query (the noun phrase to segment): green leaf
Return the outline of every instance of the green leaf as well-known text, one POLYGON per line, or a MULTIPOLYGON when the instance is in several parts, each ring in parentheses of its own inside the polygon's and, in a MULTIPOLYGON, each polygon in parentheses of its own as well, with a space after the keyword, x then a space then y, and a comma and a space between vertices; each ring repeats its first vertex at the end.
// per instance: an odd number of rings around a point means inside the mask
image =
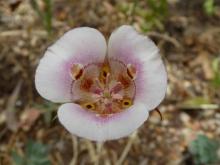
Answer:
POLYGON ((185 104, 192 105, 193 106, 194 105, 195 106, 205 104, 209 104, 209 100, 202 97, 194 97, 196 98, 192 98, 186 101, 185 100, 185 104))
POLYGON ((193 156, 194 161, 196 165, 206 164, 217 163, 219 161, 218 158, 217 151, 219 147, 219 143, 218 145, 217 141, 210 139, 207 137, 203 135, 198 135, 197 139, 196 139, 190 143, 189 150, 190 152, 193 156))
POLYGON ((57 112, 58 106, 59 105, 46 101, 44 103, 40 104, 34 104, 33 106, 40 110, 43 114, 44 120, 44 121, 48 127, 50 125, 52 120, 53 120, 53 115, 52 115, 56 110, 57 112))
POLYGON ((212 81, 213 86, 219 88, 220 86, 220 59, 219 58, 215 58, 212 63, 212 69, 214 73, 214 77, 212 81))
POLYGON ((49 165, 51 164, 49 159, 48 156, 48 148, 47 146, 42 144, 38 142, 35 142, 31 140, 27 143, 25 154, 26 152, 25 156, 28 165, 49 165))
POLYGON ((205 0, 203 4, 203 8, 206 14, 210 16, 214 14, 216 9, 216 8, 214 4, 214 0, 205 0))
POLYGON ((142 19, 141 20, 140 26, 142 30, 142 31, 146 32, 156 28, 156 29, 163 30, 164 30, 164 27, 163 22, 165 19, 168 13, 168 4, 167 0, 144 0, 143 3, 139 3, 141 2, 137 0, 131 0, 133 1, 128 3, 123 2, 119 3, 118 9, 124 13, 129 17, 133 17, 134 18, 137 16, 142 19), (144 5, 142 4, 145 3, 144 5), (147 5, 147 9, 146 7, 147 5))
POLYGON ((189 110, 196 109, 218 109, 219 107, 220 106, 216 104, 212 104, 208 98, 200 97, 195 97, 193 98, 189 98, 183 102, 179 104, 178 105, 179 108, 184 109, 191 109, 189 110))
POLYGON ((52 28, 52 1, 50 0, 44 0, 44 1, 46 5, 46 7, 44 15, 44 25, 45 27, 49 34, 50 32, 51 34, 52 28))
POLYGON ((21 156, 15 151, 12 151, 11 156, 12 156, 13 164, 16 165, 24 165, 25 163, 25 159, 21 156))
POLYGON ((52 29, 52 1, 50 0, 43 0, 44 4, 45 4, 45 8, 44 10, 40 9, 39 4, 38 6, 37 0, 32 0, 30 1, 33 8, 36 12, 42 21, 43 24, 49 35, 50 33, 51 35, 52 29))

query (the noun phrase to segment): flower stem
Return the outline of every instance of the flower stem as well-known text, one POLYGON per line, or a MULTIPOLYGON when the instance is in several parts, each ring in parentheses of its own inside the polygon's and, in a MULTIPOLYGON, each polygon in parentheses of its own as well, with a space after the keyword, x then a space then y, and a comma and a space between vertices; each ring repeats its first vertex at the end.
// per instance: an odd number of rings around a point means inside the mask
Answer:
POLYGON ((96 160, 94 164, 97 165, 99 165, 99 163, 101 155, 101 151, 103 147, 103 144, 105 143, 101 142, 97 142, 96 145, 96 149, 97 147, 96 152, 96 160))
POLYGON ((77 137, 73 136, 72 137, 73 151, 73 157, 70 163, 70 165, 76 165, 77 164, 78 150, 78 144, 77 137))
POLYGON ((116 163, 116 165, 121 165, 125 159, 127 155, 130 150, 131 147, 133 143, 137 137, 137 131, 135 131, 130 137, 122 153, 120 157, 116 163))

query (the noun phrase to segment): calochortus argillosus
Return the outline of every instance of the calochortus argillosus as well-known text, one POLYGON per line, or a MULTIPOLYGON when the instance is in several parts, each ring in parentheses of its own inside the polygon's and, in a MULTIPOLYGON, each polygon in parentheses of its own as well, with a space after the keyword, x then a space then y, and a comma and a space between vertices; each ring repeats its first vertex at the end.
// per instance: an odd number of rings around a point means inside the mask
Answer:
POLYGON ((73 29, 67 32, 57 41, 47 49, 37 68, 35 78, 36 89, 42 97, 53 102, 65 103, 58 108, 58 119, 69 132, 75 135, 96 141, 103 141, 121 138, 130 134, 144 123, 147 119, 150 111, 157 107, 165 95, 167 84, 167 74, 159 53, 157 46, 147 37, 137 33, 131 26, 124 25, 115 30, 110 37, 108 43, 100 32, 94 28, 82 27, 73 29))

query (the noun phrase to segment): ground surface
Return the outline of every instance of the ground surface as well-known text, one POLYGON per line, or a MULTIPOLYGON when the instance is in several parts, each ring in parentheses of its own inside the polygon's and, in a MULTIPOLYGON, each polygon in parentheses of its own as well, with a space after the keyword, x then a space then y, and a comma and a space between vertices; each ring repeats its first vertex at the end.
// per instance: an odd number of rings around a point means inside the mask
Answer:
MULTIPOLYGON (((29 1, 9 0, 11 1, 0 1, 0 165, 13 165, 12 151, 20 155, 25 155, 25 148, 29 139, 48 145, 50 163, 56 165, 68 164, 75 154, 74 160, 79 164, 93 164, 99 160, 99 164, 114 164, 119 161, 126 165, 140 164, 159 165, 171 165, 192 164, 188 150, 188 146, 199 134, 203 134, 212 139, 218 139, 220 135, 220 90, 212 83, 216 77, 216 73, 212 63, 220 56, 220 13, 219 6, 220 2, 216 1, 216 12, 209 17, 203 10, 203 3, 199 0, 169 1, 167 14, 165 18, 161 10, 152 17, 160 22, 146 30, 151 22, 145 16, 145 11, 149 10, 148 4, 144 1, 85 0, 77 1, 59 0, 53 1, 51 22, 53 26, 46 25, 29 1), (154 110, 147 122, 139 129, 136 135, 116 141, 106 142, 99 153, 100 146, 75 136, 73 142, 69 133, 60 125, 56 117, 56 111, 58 106, 47 102, 37 94, 34 85, 34 73, 37 65, 45 49, 66 31, 74 27, 83 26, 89 26, 97 28, 108 38, 110 33, 121 24, 131 24, 139 31, 147 34, 159 45, 168 73, 169 83, 166 98, 159 108, 163 116, 162 122, 159 116, 154 110), (46 28, 52 31, 49 36, 46 28)), ((38 3, 39 9, 42 14, 49 10, 42 1, 38 3)))

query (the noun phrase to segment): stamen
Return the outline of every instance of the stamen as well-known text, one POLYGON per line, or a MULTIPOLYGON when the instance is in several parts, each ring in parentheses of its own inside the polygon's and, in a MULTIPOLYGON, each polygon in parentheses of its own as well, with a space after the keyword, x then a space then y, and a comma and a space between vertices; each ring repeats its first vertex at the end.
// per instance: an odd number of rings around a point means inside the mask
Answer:
POLYGON ((110 74, 110 69, 108 63, 104 63, 101 69, 100 74, 100 81, 105 84, 108 83, 106 81, 108 77, 110 74))
POLYGON ((105 79, 107 77, 107 73, 104 69, 102 72, 102 75, 105 79))
POLYGON ((128 64, 127 67, 127 73, 129 77, 133 80, 136 78, 136 69, 132 64, 128 64))
POLYGON ((91 103, 84 103, 82 106, 86 109, 91 110, 95 110, 96 107, 95 104, 91 103))
POLYGON ((122 103, 122 107, 125 108, 127 108, 131 106, 132 104, 132 100, 128 98, 127 99, 123 99, 122 103))
POLYGON ((77 80, 81 78, 83 74, 84 68, 83 70, 83 65, 81 64, 73 64, 70 70, 70 76, 71 76, 73 80, 77 80))

